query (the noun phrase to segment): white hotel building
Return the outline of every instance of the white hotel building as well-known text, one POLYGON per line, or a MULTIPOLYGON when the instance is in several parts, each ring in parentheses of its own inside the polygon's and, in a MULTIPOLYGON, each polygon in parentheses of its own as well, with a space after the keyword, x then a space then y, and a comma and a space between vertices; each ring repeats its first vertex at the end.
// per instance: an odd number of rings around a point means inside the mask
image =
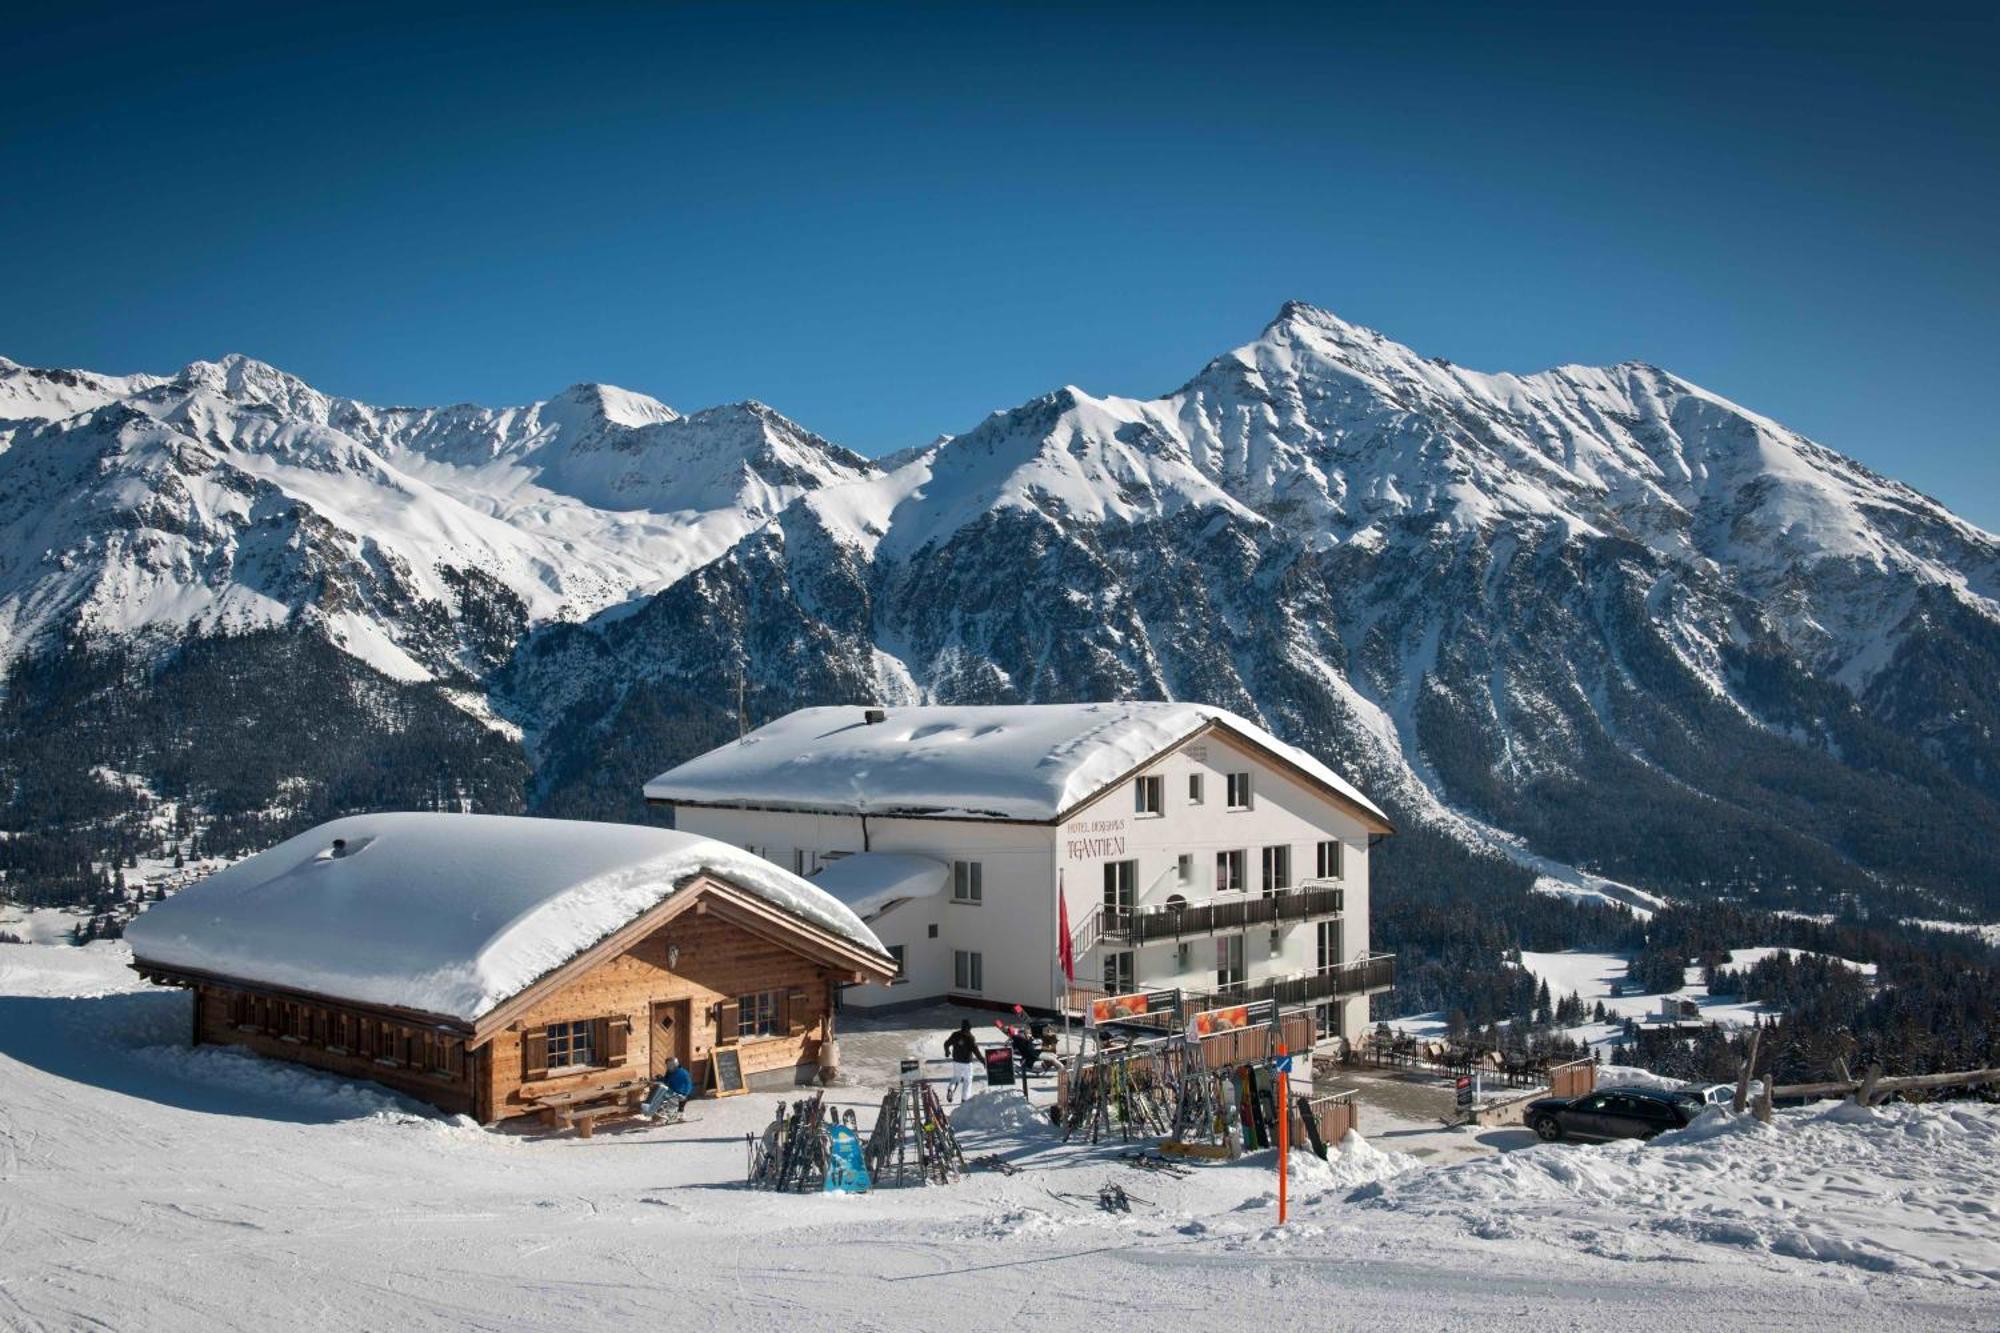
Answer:
POLYGON ((1375 804, 1316 759, 1228 711, 1188 704, 1135 702, 1080 705, 801 709, 655 778, 644 788, 648 801, 672 807, 677 828, 737 844, 800 873, 853 906, 902 965, 895 986, 856 988, 846 1002, 857 1007, 949 999, 1052 1010, 1065 1003, 1058 950, 1059 893, 1068 908, 1078 987, 1120 992, 1161 987, 1318 1006, 1324 1033, 1355 1039, 1367 1024, 1367 996, 1393 984, 1392 959, 1369 953, 1369 849, 1393 828, 1375 804))

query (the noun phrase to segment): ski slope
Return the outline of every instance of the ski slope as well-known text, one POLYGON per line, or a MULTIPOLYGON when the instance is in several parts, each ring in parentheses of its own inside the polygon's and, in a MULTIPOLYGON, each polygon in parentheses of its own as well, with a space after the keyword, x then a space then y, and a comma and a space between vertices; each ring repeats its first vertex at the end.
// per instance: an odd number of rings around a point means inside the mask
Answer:
MULTIPOLYGON (((137 982, 121 944, 0 947, 0 1328, 186 1329, 706 1328, 873 1329, 1343 1327, 1606 1327, 1637 1319, 1698 1328, 1990 1328, 2000 1301, 2000 1109, 1974 1106, 1784 1112, 1770 1129, 1721 1117, 1653 1145, 1541 1146, 1434 1167, 1356 1141, 1329 1165, 1300 1157, 1291 1226, 1275 1228, 1269 1155, 1175 1180, 1127 1169, 1110 1149, 1069 1148, 998 1093, 960 1114, 966 1154, 1005 1153, 1020 1175, 973 1174, 954 1187, 879 1191, 863 1197, 775 1196, 743 1190, 744 1134, 769 1118, 771 1096, 696 1103, 694 1124, 557 1139, 489 1131, 432 1116, 386 1093, 217 1048, 186 1048, 187 999, 137 982), (1143 1201, 1121 1216, 1055 1195, 1091 1194, 1112 1179, 1143 1201)), ((849 1063, 854 1084, 834 1092, 867 1123, 891 1056, 941 1034, 855 1033, 849 1044, 889 1054, 849 1063)))

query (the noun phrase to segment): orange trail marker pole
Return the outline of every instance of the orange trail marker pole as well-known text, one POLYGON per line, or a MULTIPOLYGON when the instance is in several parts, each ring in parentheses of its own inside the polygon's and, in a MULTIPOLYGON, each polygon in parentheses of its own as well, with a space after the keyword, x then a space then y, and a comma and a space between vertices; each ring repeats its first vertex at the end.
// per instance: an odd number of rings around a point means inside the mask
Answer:
POLYGON ((1287 1048, 1281 1041, 1276 1048, 1280 1061, 1276 1081, 1278 1112, 1277 1140, 1278 1152, 1278 1220, 1281 1226, 1287 1222, 1287 1199, 1290 1111, 1288 1089, 1289 1082, 1287 1048))

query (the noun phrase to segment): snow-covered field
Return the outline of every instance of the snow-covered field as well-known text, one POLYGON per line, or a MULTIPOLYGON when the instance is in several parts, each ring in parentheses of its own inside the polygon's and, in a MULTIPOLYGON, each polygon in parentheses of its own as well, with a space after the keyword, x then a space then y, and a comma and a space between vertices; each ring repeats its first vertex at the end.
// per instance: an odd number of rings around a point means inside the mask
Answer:
MULTIPOLYGON (((1662 998, 1691 1001, 1699 1007, 1701 1021, 1729 1026, 1749 1026, 1755 1018, 1770 1019, 1777 1011, 1769 1006, 1726 996, 1710 996, 1698 967, 1687 967, 1682 987, 1665 997, 1660 994, 1618 995, 1613 992, 1626 979, 1628 956, 1615 953, 1523 951, 1521 964, 1539 980, 1547 983, 1554 999, 1577 993, 1592 1010, 1600 1000, 1613 1018, 1609 1023, 1589 1023, 1563 1030, 1571 1037, 1596 1045, 1611 1043, 1619 1036, 1622 1020, 1629 1017, 1643 1023, 1660 1012, 1662 998)), ((1768 947, 1731 950, 1727 969, 1742 972, 1763 959, 1779 952, 1804 952, 1768 947)), ((1864 976, 1873 977, 1875 964, 1848 963, 1864 976)))
MULTIPOLYGON (((743 1136, 769 1117, 770 1096, 697 1103, 695 1123, 568 1138, 493 1132, 431 1116, 385 1093, 220 1049, 185 1047, 186 997, 145 987, 125 969, 124 946, 0 946, 0 1328, 655 1328, 962 1329, 1050 1327, 1605 1327, 1637 1320, 1683 1327, 1993 1327, 2000 1299, 2000 1107, 1782 1111, 1770 1128, 1721 1115, 1649 1145, 1539 1146, 1432 1166, 1355 1141, 1330 1164, 1298 1156, 1290 1226, 1274 1226, 1270 1154, 1176 1180, 1128 1169, 1111 1149, 1066 1148, 1010 1094, 987 1094, 959 1116, 967 1156, 1002 1153, 1022 1172, 858 1197, 775 1196, 742 1189, 743 1136), (1056 1194, 1093 1195, 1112 1180, 1142 1201, 1120 1216, 1056 1194)), ((868 1125, 887 1058, 850 1062, 856 1083, 835 1092, 868 1125)), ((871 1034, 877 1052, 903 1049, 901 1033, 871 1034)))

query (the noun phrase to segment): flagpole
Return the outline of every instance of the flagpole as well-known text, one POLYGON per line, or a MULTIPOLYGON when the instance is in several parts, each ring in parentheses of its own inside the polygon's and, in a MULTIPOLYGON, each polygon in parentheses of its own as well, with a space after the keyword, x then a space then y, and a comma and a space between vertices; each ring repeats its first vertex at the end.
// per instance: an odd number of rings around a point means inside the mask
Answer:
POLYGON ((1055 961, 1058 974, 1058 1001, 1064 1022, 1063 1037, 1064 1054, 1067 1058, 1070 1042, 1068 996, 1064 983, 1074 985, 1072 947, 1068 934, 1069 928, 1063 868, 1058 866, 1058 938, 1055 961))

